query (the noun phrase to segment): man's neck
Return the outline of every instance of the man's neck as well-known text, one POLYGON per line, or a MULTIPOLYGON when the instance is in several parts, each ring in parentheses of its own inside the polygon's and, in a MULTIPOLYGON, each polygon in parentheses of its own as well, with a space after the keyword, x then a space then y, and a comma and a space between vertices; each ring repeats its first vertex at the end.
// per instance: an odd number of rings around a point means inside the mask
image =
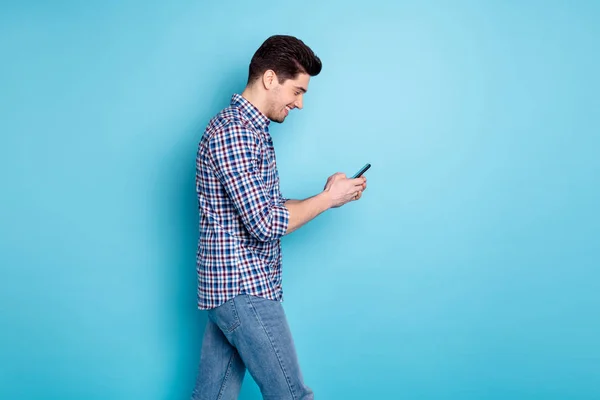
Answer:
POLYGON ((264 95, 251 87, 246 87, 241 94, 242 98, 243 97, 253 105, 264 115, 266 115, 266 103, 264 95))

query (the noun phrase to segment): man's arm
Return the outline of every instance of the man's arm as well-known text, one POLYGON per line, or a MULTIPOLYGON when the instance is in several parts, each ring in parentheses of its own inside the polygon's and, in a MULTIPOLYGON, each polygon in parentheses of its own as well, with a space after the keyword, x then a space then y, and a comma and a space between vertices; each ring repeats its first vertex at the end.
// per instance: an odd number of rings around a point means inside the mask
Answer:
POLYGON ((278 239, 285 234, 288 225, 289 211, 283 204, 272 205, 258 166, 260 162, 260 142, 258 137, 252 132, 240 124, 231 122, 216 132, 208 143, 210 160, 216 176, 223 185, 228 195, 232 200, 236 209, 239 214, 244 225, 251 235, 260 241, 270 241, 278 239))
POLYGON ((284 203, 285 207, 289 210, 289 223, 286 231, 286 235, 294 231, 330 208, 331 208, 331 202, 326 191, 318 194, 304 200, 289 200, 284 203))
POLYGON ((331 208, 337 208, 351 201, 356 201, 362 196, 362 192, 366 189, 366 177, 350 179, 341 173, 336 173, 329 178, 323 191, 320 193, 304 200, 289 200, 285 201, 284 206, 289 210, 289 221, 286 231, 286 235, 292 232, 324 212, 331 208))

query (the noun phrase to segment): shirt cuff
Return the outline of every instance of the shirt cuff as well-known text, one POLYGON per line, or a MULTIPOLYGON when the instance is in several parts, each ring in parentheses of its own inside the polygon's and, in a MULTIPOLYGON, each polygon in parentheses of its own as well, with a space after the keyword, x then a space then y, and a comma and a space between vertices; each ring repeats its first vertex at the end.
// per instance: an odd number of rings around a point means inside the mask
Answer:
POLYGON ((289 210, 282 204, 280 205, 275 205, 272 211, 273 213, 272 229, 274 238, 279 238, 285 235, 289 225, 290 215, 289 210))

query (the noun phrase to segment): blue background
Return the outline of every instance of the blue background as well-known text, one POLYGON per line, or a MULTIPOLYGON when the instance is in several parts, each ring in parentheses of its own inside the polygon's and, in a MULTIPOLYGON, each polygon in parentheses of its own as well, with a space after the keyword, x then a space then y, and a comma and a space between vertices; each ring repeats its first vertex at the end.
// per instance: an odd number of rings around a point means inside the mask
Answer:
MULTIPOLYGON (((369 187, 362 200, 326 213, 283 240, 285 303, 305 377, 320 399, 600 399, 600 239, 599 3, 590 1, 418 2, 259 2, 175 1, 158 3, 128 0, 103 2, 3 2, 0 14, 0 198, 0 399, 186 399, 192 391, 206 316, 195 308, 197 216, 194 183, 196 145, 209 118, 228 103, 232 93, 243 89, 251 56, 264 39, 275 33, 295 34, 312 47, 325 63, 322 74, 311 80, 303 111, 294 111, 283 125, 272 125, 284 195, 301 199, 320 192, 328 176, 338 171, 351 174, 370 161, 369 187)), ((260 399, 256 386, 247 374, 241 399, 260 399)))

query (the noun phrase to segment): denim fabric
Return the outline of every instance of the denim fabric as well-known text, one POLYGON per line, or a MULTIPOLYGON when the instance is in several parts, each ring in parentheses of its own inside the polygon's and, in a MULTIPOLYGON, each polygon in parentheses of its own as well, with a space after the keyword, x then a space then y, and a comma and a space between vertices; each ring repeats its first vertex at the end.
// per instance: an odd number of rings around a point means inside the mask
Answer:
POLYGON ((237 399, 246 370, 246 368, 259 387, 264 399, 269 400, 314 400, 313 392, 304 383, 290 329, 281 302, 251 295, 238 295, 218 307, 208 310, 208 321, 204 335, 199 370, 192 400, 228 400, 237 399))

